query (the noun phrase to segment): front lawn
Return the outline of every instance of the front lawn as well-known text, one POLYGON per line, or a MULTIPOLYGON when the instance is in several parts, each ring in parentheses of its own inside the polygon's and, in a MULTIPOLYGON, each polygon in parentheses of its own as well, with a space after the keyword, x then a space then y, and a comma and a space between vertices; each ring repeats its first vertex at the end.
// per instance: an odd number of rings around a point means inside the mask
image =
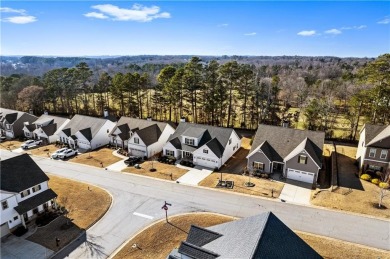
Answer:
POLYGON ((0 142, 0 149, 8 150, 12 150, 22 147, 20 146, 24 143, 23 141, 15 140, 5 140, 4 142, 0 142))
POLYGON ((123 160, 122 159, 112 154, 113 150, 108 148, 103 148, 96 150, 78 155, 69 159, 69 161, 84 164, 102 168, 106 167, 121 160, 123 160))
POLYGON ((150 161, 144 161, 146 162, 140 164, 140 169, 134 168, 136 167, 131 166, 123 170, 122 171, 122 172, 135 174, 147 176, 162 179, 175 181, 183 175, 188 172, 188 170, 180 168, 176 167, 178 166, 166 164, 155 161, 154 162, 150 161), (152 167, 157 170, 154 172, 149 172, 152 167))
POLYGON ((43 146, 39 146, 36 148, 30 149, 27 151, 33 155, 37 156, 50 157, 52 153, 53 153, 57 150, 61 148, 59 147, 57 147, 53 144, 48 144, 50 145, 43 146))
MULTIPOLYGON (((233 189, 222 189, 225 190, 242 193, 259 196, 267 197, 272 198, 272 189, 273 191, 273 197, 275 198, 279 197, 281 191, 282 191, 284 184, 266 179, 262 179, 251 177, 250 181, 256 185, 253 187, 246 187, 244 184, 249 181, 249 177, 241 175, 235 174, 223 173, 222 176, 223 180, 230 181, 234 181, 234 185, 233 189)), ((199 183, 199 187, 200 186, 215 188, 221 176, 221 172, 214 172, 199 183)))

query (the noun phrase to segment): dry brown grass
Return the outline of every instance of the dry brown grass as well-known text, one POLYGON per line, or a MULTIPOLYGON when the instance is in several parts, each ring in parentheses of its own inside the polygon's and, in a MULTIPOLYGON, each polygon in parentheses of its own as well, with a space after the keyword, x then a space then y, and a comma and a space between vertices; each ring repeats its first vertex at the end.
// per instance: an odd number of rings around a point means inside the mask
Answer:
MULTIPOLYGON (((253 187, 245 187, 243 183, 248 182, 249 178, 248 176, 233 174, 223 173, 222 176, 223 180, 234 181, 234 185, 233 189, 222 189, 225 190, 253 195, 259 196, 272 197, 272 189, 274 190, 273 195, 274 199, 275 198, 279 197, 280 193, 283 188, 284 184, 277 182, 264 179, 260 179, 251 177, 250 181, 256 185, 253 187)), ((200 186, 215 188, 219 180, 220 176, 220 172, 214 172, 199 183, 200 186)))
MULTIPOLYGON (((188 230, 192 224, 203 227, 207 227, 228 222, 234 219, 226 216, 204 213, 194 213, 190 214, 172 217, 169 220, 171 224, 165 222, 165 220, 152 225, 134 237, 115 255, 114 259, 133 258, 152 258, 161 259, 166 258, 169 253, 175 248, 179 247, 180 243, 186 239, 188 230), (136 243, 139 248, 131 248, 136 243)), ((384 250, 373 249, 363 246, 343 241, 301 232, 295 232, 306 242, 322 256, 326 258, 389 258, 390 254, 384 250)))
POLYGON ((323 257, 326 258, 338 259, 351 258, 390 258, 390 253, 386 251, 372 248, 331 238, 295 231, 298 236, 299 236, 315 250, 323 257))
POLYGON ((68 217, 72 219, 74 224, 81 228, 87 229, 105 214, 111 203, 111 196, 104 190, 100 188, 71 180, 52 175, 49 174, 50 180, 49 185, 58 195, 57 201, 61 205, 66 207, 70 212, 68 217))
POLYGON ((112 150, 108 148, 102 148, 97 150, 78 155, 70 159, 69 160, 69 161, 88 165, 103 168, 101 167, 106 167, 112 164, 121 160, 121 158, 117 157, 112 154, 113 150, 112 150))
POLYGON ((252 140, 249 138, 243 137, 241 140, 241 147, 245 149, 250 150, 251 148, 250 141, 252 140))
POLYGON ((60 148, 55 146, 54 144, 49 144, 51 145, 41 146, 37 147, 39 148, 33 148, 35 149, 28 150, 28 154, 29 153, 36 156, 50 157, 50 155, 60 148))
POLYGON ((21 144, 25 142, 17 140, 16 140, 7 140, 5 141, 0 143, 0 149, 9 150, 13 150, 21 147, 21 144))
POLYGON ((171 165, 158 162, 157 161, 153 162, 153 167, 158 170, 154 172, 151 172, 148 170, 152 168, 152 162, 150 161, 145 161, 145 162, 141 164, 140 163, 141 169, 137 169, 133 167, 129 167, 121 171, 123 172, 141 175, 157 178, 162 179, 175 181, 183 175, 188 172, 188 170, 176 167, 175 165, 171 165), (171 177, 171 173, 172 175, 172 180, 171 177))
POLYGON ((228 222, 233 220, 233 218, 225 216, 206 213, 195 213, 193 214, 183 215, 169 218, 170 224, 165 222, 165 220, 158 222, 140 233, 133 238, 115 255, 114 259, 127 258, 158 258, 165 259, 171 250, 179 246, 181 242, 185 240, 191 224, 203 227, 207 227, 228 222), (135 242, 142 250, 131 247, 135 242))

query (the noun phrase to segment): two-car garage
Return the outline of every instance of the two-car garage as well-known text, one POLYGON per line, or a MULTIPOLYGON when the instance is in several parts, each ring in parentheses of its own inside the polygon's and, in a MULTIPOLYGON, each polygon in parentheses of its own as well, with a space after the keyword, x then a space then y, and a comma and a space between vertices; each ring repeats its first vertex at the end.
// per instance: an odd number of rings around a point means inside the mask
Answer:
POLYGON ((314 181, 315 174, 314 173, 297 170, 289 168, 288 169, 287 174, 287 178, 293 180, 295 180, 308 183, 313 183, 314 181))

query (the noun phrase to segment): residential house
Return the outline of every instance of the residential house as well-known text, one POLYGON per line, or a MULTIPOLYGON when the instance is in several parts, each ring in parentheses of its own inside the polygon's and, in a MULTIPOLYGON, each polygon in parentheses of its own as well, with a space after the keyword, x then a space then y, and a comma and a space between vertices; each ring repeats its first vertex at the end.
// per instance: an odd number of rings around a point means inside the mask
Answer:
POLYGON ((125 117, 121 117, 116 125, 110 133, 111 141, 110 139, 111 144, 124 149, 127 148, 130 155, 145 157, 150 157, 162 151, 163 146, 167 141, 169 137, 173 134, 175 130, 173 126, 169 123, 153 121, 149 119, 148 120, 125 117))
POLYGON ((37 117, 32 114, 24 112, 9 109, 1 108, 0 109, 0 129, 1 135, 11 139, 21 137, 24 135, 23 129, 25 124, 30 124, 37 120, 37 117))
POLYGON ((1 237, 5 236, 13 229, 21 225, 26 226, 27 222, 34 218, 40 213, 56 206, 56 201, 57 194, 48 187, 49 178, 33 160, 29 155, 24 154, 19 156, 18 156, 1 161, 1 168, 0 172, 1 186, 0 196, 1 198, 1 237))
POLYGON ((82 152, 89 150, 93 150, 103 146, 109 144, 110 139, 109 134, 115 126, 115 123, 107 119, 103 118, 99 118, 81 115, 75 115, 57 134, 61 143, 68 144, 71 148, 76 149, 82 152))
POLYGON ((313 259, 322 257, 279 219, 271 212, 266 212, 261 214, 205 228, 192 225, 188 233, 186 240, 182 241, 178 249, 173 250, 167 258, 170 259, 196 259, 235 258, 246 259, 269 258, 281 259, 300 258, 309 258, 313 259))
POLYGON ((248 161, 247 166, 248 170, 258 170, 265 173, 272 173, 276 172, 280 173, 285 177, 289 179, 315 184, 317 180, 319 171, 322 167, 322 152, 325 136, 324 132, 301 130, 277 126, 264 125, 259 124, 250 152, 247 157, 248 161))
POLYGON ((25 137, 33 139, 41 139, 43 142, 43 144, 48 144, 53 143, 59 139, 57 133, 63 129, 63 127, 71 120, 61 117, 44 114, 37 119, 34 123, 30 124, 25 124, 23 129, 25 137))
POLYGON ((185 159, 193 162, 194 164, 214 169, 215 168, 220 168, 233 154, 237 152, 241 145, 241 137, 236 133, 234 129, 211 126, 184 122, 181 122, 173 135, 169 137, 168 142, 164 145, 163 150, 164 155, 168 155, 176 157, 176 159, 185 159))
POLYGON ((375 172, 378 171, 382 173, 389 171, 390 165, 390 125, 379 125, 365 124, 360 132, 360 136, 359 141, 356 157, 360 168, 364 173, 367 169, 375 172))

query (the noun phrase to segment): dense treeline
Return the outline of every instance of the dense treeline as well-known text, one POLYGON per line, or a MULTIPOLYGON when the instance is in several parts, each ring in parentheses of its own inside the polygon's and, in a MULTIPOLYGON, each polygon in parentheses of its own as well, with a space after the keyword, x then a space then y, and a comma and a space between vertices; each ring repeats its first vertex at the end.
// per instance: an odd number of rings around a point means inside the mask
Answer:
MULTIPOLYGON (((51 113, 101 115, 105 107, 118 116, 123 115, 142 118, 149 117, 159 120, 168 120, 176 122, 183 116, 192 122, 231 127, 256 128, 258 123, 280 125, 282 120, 287 120, 298 126, 298 119, 300 115, 305 118, 304 127, 314 130, 324 130, 331 138, 338 117, 342 116, 349 128, 348 137, 355 139, 358 125, 364 120, 373 123, 389 124, 390 86, 390 54, 385 54, 372 61, 361 59, 319 58, 293 59, 271 59, 270 64, 258 64, 248 61, 251 57, 237 57, 227 62, 214 59, 193 57, 185 63, 162 64, 148 63, 141 65, 125 62, 122 71, 111 73, 103 69, 97 69, 82 61, 75 66, 52 69, 40 76, 13 74, 9 76, 0 76, 1 106, 23 110, 34 109, 36 113, 41 113, 45 109, 49 109, 51 113)), ((36 59, 24 57, 31 61, 36 59)))

